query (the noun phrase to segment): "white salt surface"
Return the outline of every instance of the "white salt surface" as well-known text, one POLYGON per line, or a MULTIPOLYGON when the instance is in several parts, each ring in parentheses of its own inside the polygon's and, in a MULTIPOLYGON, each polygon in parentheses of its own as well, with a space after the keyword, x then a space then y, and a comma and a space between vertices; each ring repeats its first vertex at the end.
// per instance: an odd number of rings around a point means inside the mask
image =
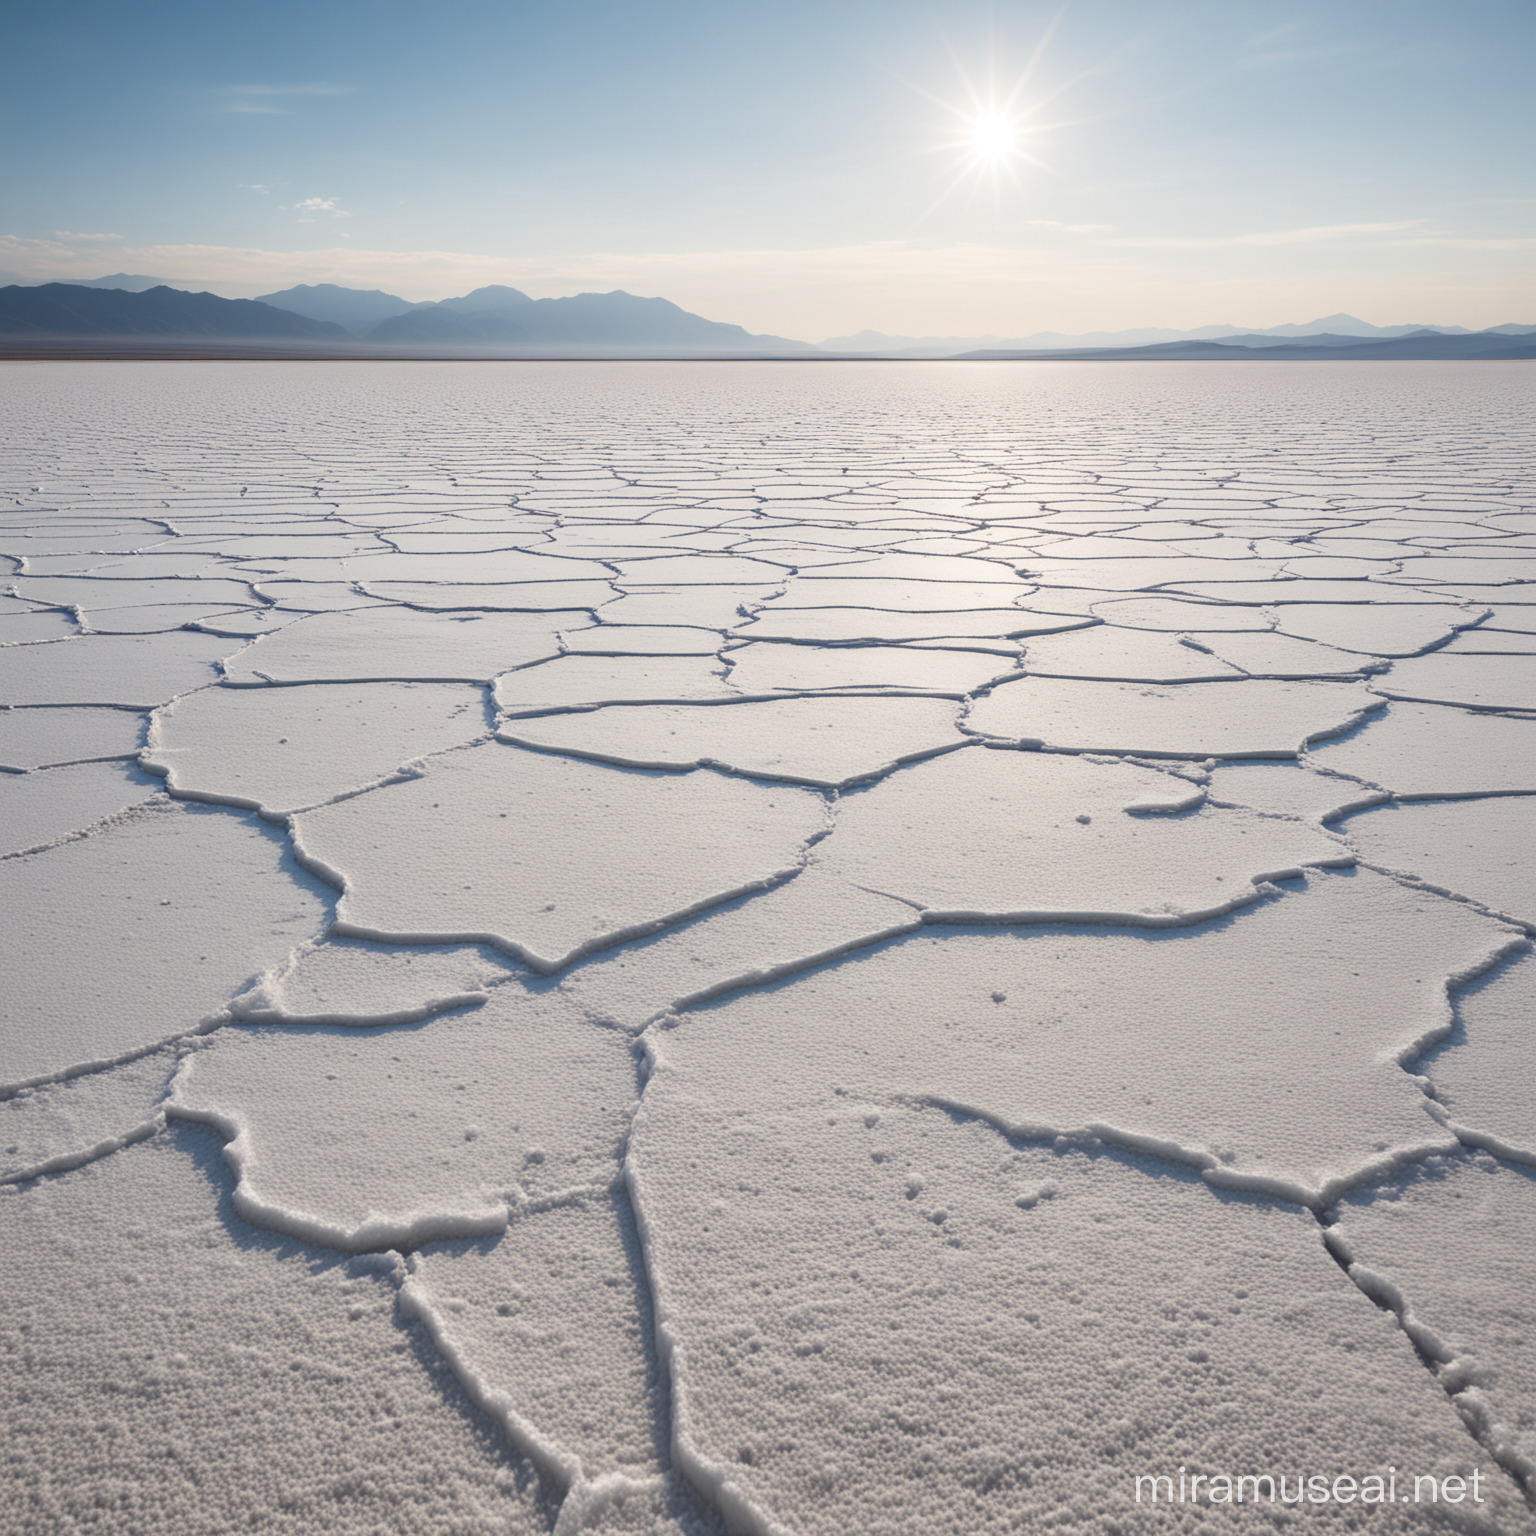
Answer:
POLYGON ((964 637, 997 639, 1056 632, 1085 627, 1090 621, 1009 608, 906 614, 874 609, 829 608, 819 609, 767 610, 733 626, 733 636, 746 640, 785 640, 814 643, 942 641, 964 637))
POLYGON ((0 646, 8 646, 69 637, 81 633, 79 623, 67 612, 40 610, 35 612, 0 612, 0 646))
POLYGON ((724 645, 723 636, 717 631, 681 626, 652 626, 610 623, 562 632, 559 639, 566 654, 629 655, 712 655, 724 645))
POLYGON ((1480 628, 1460 632, 1440 649, 1440 653, 1449 655, 1504 654, 1530 655, 1536 652, 1536 635, 1480 628))
POLYGON ((1399 1314, 1463 1415, 1507 1464, 1530 1474, 1536 1466, 1536 1298, 1529 1284, 1530 1256, 1536 1241, 1536 1177, 1531 1169, 1504 1165, 1485 1153, 1429 1159, 1396 1187, 1364 1191, 1343 1201, 1334 1234, 1337 1250, 1350 1260, 1364 1287, 1399 1314))
POLYGON ((654 1321, 646 1304, 642 1254, 628 1201, 619 1190, 594 1189, 519 1216, 496 1238, 433 1244, 416 1257, 407 1286, 410 1301, 431 1317, 444 1344, 509 1418, 514 1440, 522 1432, 552 1459, 577 1465, 576 1475, 591 1480, 616 1474, 634 1483, 657 1479, 669 1463, 666 1392, 653 1340, 654 1321))
POLYGON ((1240 669, 1175 637, 1153 631, 1120 628, 1107 624, 1072 633, 1027 642, 1024 669, 1033 676, 1176 683, 1234 679, 1240 675, 1240 669))
POLYGON ((819 850, 820 861, 855 885, 897 896, 917 906, 959 916, 1055 917, 1157 924, 1221 912, 1255 899, 1257 882, 1299 874, 1303 866, 1348 862, 1349 854, 1337 842, 1288 822, 1233 811, 1199 810, 1200 792, 1186 781, 1155 770, 1052 754, 979 748, 916 765, 840 800, 835 833, 819 850))
POLYGON ((28 1088, 0 1101, 0 1183, 25 1182, 44 1174, 63 1172, 108 1155, 161 1129, 163 1100, 179 1062, 178 1050, 168 1047, 108 1068, 28 1088))
POLYGON ((1198 642, 1218 658, 1256 677, 1271 678, 1325 678, 1357 676, 1369 664, 1366 659, 1338 649, 1279 633, 1238 633, 1200 636, 1198 642))
MULTIPOLYGON (((589 609, 613 599, 616 587, 596 580, 499 582, 487 575, 482 581, 458 583, 393 580, 357 584, 356 591, 367 595, 360 597, 357 606, 380 601, 402 604, 424 611, 505 612, 554 612, 589 609)), ((304 593, 300 589, 284 600, 297 607, 304 605, 304 593)), ((276 584, 262 583, 262 590, 273 590, 276 584)), ((418 570, 422 561, 413 562, 418 570)), ((343 608, 355 605, 339 603, 343 608)))
POLYGON ((1316 766, 1376 784, 1407 799, 1450 794, 1536 791, 1536 720, 1395 701, 1359 730, 1339 739, 1316 743, 1307 756, 1316 766))
POLYGON ((807 969, 818 963, 900 933, 916 931, 922 920, 911 903, 854 885, 816 858, 814 850, 806 869, 781 885, 728 902, 704 915, 617 950, 598 950, 567 973, 560 986, 596 1020, 639 1030, 672 1008, 807 969))
MULTIPOLYGON (((1214 1194, 1169 1165, 1099 1152, 1014 1145, 988 1127, 865 1097, 851 1086, 796 1105, 761 1083, 749 1098, 730 1092, 729 1077, 678 1067, 653 1080, 635 1137, 634 1185, 651 1219, 659 1315, 672 1340, 675 1434, 720 1504, 763 1511, 777 1529, 833 1536, 852 1530, 991 1532, 1022 1510, 1025 1529, 1104 1530, 1103 1509, 1117 1510, 1119 1530, 1179 1530, 1162 1512, 1146 1518, 1123 1489, 1134 1467, 1274 1466, 1290 1483, 1333 1442, 1357 1446, 1363 1466, 1408 1465, 1460 1475, 1487 1460, 1388 1315, 1372 1309, 1323 1252, 1312 1220, 1291 1208, 1214 1194), (679 1157, 708 1141, 710 1159, 679 1157)), ((1501 1480, 1469 1529, 1529 1528, 1520 1497, 1501 1480)), ((1246 1509, 1191 1529, 1239 1530, 1258 1512, 1246 1509)), ((1417 1528, 1385 1511, 1388 1530, 1417 1528)))
POLYGON ((1286 604, 1276 610, 1276 627, 1285 634, 1326 644, 1347 651, 1382 657, 1409 656, 1447 639, 1457 624, 1472 623, 1483 610, 1477 606, 1458 613, 1444 608, 1393 606, 1380 603, 1358 604, 1286 604))
POLYGON ((775 585, 744 588, 711 585, 695 587, 651 587, 625 582, 618 590, 622 595, 615 597, 611 591, 601 606, 601 618, 604 624, 698 626, 718 630, 732 627, 742 622, 745 615, 773 596, 781 588, 775 585))
POLYGON ((503 675, 497 680, 494 697, 498 708, 511 718, 569 709, 586 709, 620 702, 659 703, 738 697, 738 692, 727 686, 722 676, 722 663, 714 656, 611 657, 570 655, 503 675))
POLYGON ((747 643, 726 653, 731 666, 729 681, 732 687, 746 694, 854 688, 920 691, 960 697, 1018 670, 1006 660, 976 652, 936 650, 894 646, 816 647, 766 643, 747 643))
POLYGON ((490 987, 506 979, 512 966, 506 957, 483 946, 415 945, 393 950, 362 941, 336 938, 297 948, 284 966, 268 972, 259 986, 239 999, 234 1012, 244 1021, 360 1026, 418 1022, 433 1015, 484 1002, 490 987))
POLYGON ((1291 817, 1310 822, 1330 822, 1347 810, 1363 808, 1386 800, 1386 794, 1350 779, 1317 772, 1298 763, 1268 762, 1232 762, 1219 764, 1211 771, 1207 782, 1209 800, 1211 804, 1245 806, 1273 815, 1291 817))
POLYGON ((1093 605, 1093 614, 1109 623, 1128 628, 1191 633, 1210 631, 1266 631, 1272 628, 1272 620, 1260 610, 1240 606, 1193 602, 1171 598, 1148 597, 1110 599, 1093 605))
POLYGON ((95 835, 23 857, 0 860, 0 898, 6 913, 9 956, 0 1003, 0 1086, 64 1074, 76 1067, 115 1059, 216 1022, 233 996, 298 943, 313 938, 329 917, 321 886, 298 871, 278 834, 247 818, 207 808, 150 804, 119 817, 95 835))
POLYGON ((851 607, 887 610, 898 613, 926 613, 989 609, 1029 595, 1036 589, 1027 584, 997 579, 994 573, 980 578, 990 584, 979 584, 977 579, 925 582, 867 577, 799 577, 790 582, 784 594, 765 605, 769 612, 804 608, 851 607))
POLYGON ((1394 663, 1390 672, 1377 685, 1387 697, 1518 711, 1536 711, 1536 661, 1525 655, 1448 655, 1439 652, 1394 663))
POLYGON ((0 709, 0 766, 27 769, 111 758, 133 758, 143 743, 144 717, 130 711, 114 709, 52 708, 22 709, 0 709))
POLYGON ((0 364, 8 429, 0 454, 0 843, 0 900, 8 941, 0 979, 0 1489, 18 1530, 655 1533, 1234 1532, 1313 1518, 1339 1530, 1536 1533, 1529 1267, 1536 1047, 1532 1029, 1533 498, 1524 363, 1248 366, 729 364, 0 364), (1152 1509, 1134 1479, 1222 1477, 1472 1478, 1459 1502, 1152 1509))
POLYGON ((25 773, 0 775, 0 859, 37 850, 62 840, 154 795, 159 787, 152 777, 125 763, 90 763, 25 773))
POLYGON ((12 706, 77 705, 153 707, 181 693, 213 684, 219 676, 218 662, 230 649, 228 640, 185 631, 141 636, 83 636, 31 646, 0 647, 0 704, 12 706))
POLYGON ((321 685, 283 689, 209 689, 183 697, 155 714, 142 764, 162 775, 176 795, 280 814, 314 806, 389 778, 413 761, 482 738, 489 732, 483 690, 451 684, 384 683, 321 685))
POLYGON ((435 614, 377 608, 310 617, 260 640, 229 658, 225 670, 230 682, 241 684, 402 680, 487 682, 501 672, 559 654, 558 632, 578 617, 568 613, 541 615, 464 613, 435 614))
POLYGON ((1524 1165, 1536 1166, 1536 1080, 1528 1070, 1532 1016, 1536 1011, 1536 964, 1528 954, 1471 985, 1456 1001, 1457 1026, 1446 1042, 1412 1064, 1412 1070, 1424 1074, 1433 1085, 1436 1101, 1470 1145, 1487 1147, 1524 1165))
POLYGON ((417 779, 296 816, 296 842, 304 862, 345 886, 337 920, 350 935, 394 941, 490 942, 542 970, 557 970, 580 954, 639 935, 751 889, 766 888, 798 867, 807 844, 824 833, 827 813, 819 795, 785 785, 766 785, 717 774, 650 774, 493 743, 439 756, 417 779))
POLYGON ((551 1527, 535 1471, 471 1405, 420 1325, 399 1314, 388 1270, 304 1249, 247 1227, 231 1210, 212 1137, 180 1128, 60 1179, 46 1179, 0 1200, 0 1239, 8 1256, 4 1323, 7 1520, 17 1531, 103 1530, 217 1533, 226 1536, 260 1526, 361 1536, 380 1529, 545 1534, 551 1527))
POLYGON ((817 697, 760 700, 734 705, 615 705, 601 709, 507 722, 497 734, 505 741, 636 767, 692 768, 706 764, 749 775, 834 787, 887 771, 897 764, 961 746, 967 740, 957 732, 957 705, 941 699, 858 696, 844 699, 817 697))
POLYGON ((1032 676, 1002 685, 975 705, 966 724, 977 733, 1069 750, 1155 756, 1220 757, 1291 757, 1310 741, 1342 731, 1381 702, 1359 685, 1261 680, 1162 686, 1032 676))
POLYGON ((577 1190, 603 1190, 614 1180, 637 1085, 632 1045, 621 1032, 590 1027, 581 1011, 556 992, 540 997, 513 983, 498 989, 486 1004, 423 1024, 361 1034, 354 1028, 243 1028, 224 1031, 204 1049, 187 1058, 173 1087, 170 1112, 214 1124, 231 1140, 225 1156, 240 1175, 235 1206, 263 1224, 302 1239, 349 1251, 417 1245, 425 1240, 500 1232, 511 1207, 577 1190), (290 1090, 295 1071, 313 1079, 301 1095, 290 1090))
POLYGON ((729 1041, 730 1070, 756 1086, 800 1094, 837 1087, 877 1099, 920 1098, 963 1109, 1028 1139, 1086 1132, 1202 1168, 1213 1182, 1317 1203, 1397 1155, 1451 1144, 1394 1058, 1449 1030, 1445 979, 1473 974, 1507 951, 1518 936, 1465 908, 1443 916, 1443 902, 1364 872, 1309 876, 1306 887, 1225 919, 1181 929, 1081 926, 1024 930, 935 927, 765 989, 730 996, 686 1016, 677 1039, 729 1041), (1156 1054, 1148 1054, 1147 1017, 1159 1019, 1156 1054), (1293 1074, 1298 1054, 1312 1065, 1304 1086, 1293 1074), (878 1058, 867 1049, 871 1034, 883 1041, 878 1058))
POLYGON ((1518 796, 1383 805, 1351 817, 1339 827, 1368 862, 1466 897, 1536 930, 1536 866, 1530 855, 1536 843, 1536 797, 1518 796))

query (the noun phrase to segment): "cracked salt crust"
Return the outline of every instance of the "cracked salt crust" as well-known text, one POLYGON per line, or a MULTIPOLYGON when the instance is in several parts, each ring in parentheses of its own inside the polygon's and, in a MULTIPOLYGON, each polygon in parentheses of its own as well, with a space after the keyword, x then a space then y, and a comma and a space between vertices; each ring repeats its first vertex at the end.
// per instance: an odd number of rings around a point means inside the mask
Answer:
POLYGON ((968 637, 1009 638, 1083 628, 1092 620, 1033 613, 1020 609, 961 610, 936 613, 900 613, 870 609, 834 608, 761 611, 734 626, 733 637, 743 640, 770 640, 833 644, 861 641, 913 642, 968 637))
MULTIPOLYGON (((17 367, 0 492, 0 818, 43 850, 0 861, 8 933, 0 1107, 6 1430, 24 1521, 51 1526, 98 1518, 198 1531, 274 1513, 297 1530, 468 1529, 704 1533, 1144 1528, 1127 1483, 1131 1468, 1483 1471, 1484 1506, 1437 1507, 1442 1527, 1480 1535, 1534 1529, 1524 1272, 1532 1130, 1528 846, 1532 485, 1516 370, 1414 364, 1360 384, 1305 364, 1209 377, 1198 369, 977 371, 736 365, 103 367, 17 367)), ((1379 1510, 1383 1530, 1420 1528, 1423 1511, 1379 1510)))
MULTIPOLYGON (((864 1096, 854 1085, 785 1100, 774 1082, 743 1104, 694 1052, 679 1049, 648 1091, 636 1128, 632 1181, 646 1209, 676 1398, 674 1421, 696 1478, 727 1508, 751 1508, 770 1531, 1001 1530, 1010 1511, 1043 1528, 1093 1530, 1113 1508, 1144 1529, 1127 1489, 1141 1468, 1273 1466, 1290 1480, 1335 1442, 1358 1446, 1363 1465, 1415 1463, 1442 1474, 1467 1469, 1463 1424, 1391 1321, 1364 1300, 1323 1251, 1315 1223, 1291 1208, 1207 1191, 1184 1171, 1103 1150, 1015 1146, 986 1126, 864 1096)), ((1520 1495, 1501 1477, 1481 1518, 1528 1528, 1520 1495)), ((1392 1531, 1416 1528, 1385 1510, 1392 1531)))
POLYGON ((753 642, 730 650, 730 686, 747 694, 848 688, 903 689, 962 697, 1018 670, 1008 662, 977 652, 932 650, 895 646, 820 647, 753 642))
POLYGON ((822 797, 788 785, 765 785, 716 774, 650 774, 491 743, 440 756, 425 766, 424 776, 295 816, 296 845, 304 862, 345 888, 338 905, 338 931, 387 941, 492 942, 540 970, 554 971, 584 953, 640 935, 752 889, 768 888, 798 868, 805 845, 826 831, 822 797))
POLYGON ((254 1520, 358 1535, 381 1526, 497 1530, 533 1536, 551 1527, 536 1472, 471 1405, 421 1327, 397 1316, 389 1274, 323 1254, 311 1259, 286 1242, 249 1228, 230 1210, 225 1176, 208 1133, 174 1126, 166 1134, 0 1202, 0 1239, 9 1257, 0 1350, 6 1363, 7 1520, 24 1530, 84 1528, 108 1521, 122 1528, 189 1532, 239 1529, 254 1520))
POLYGON ((321 804, 400 775, 406 764, 484 737, 489 732, 483 690, 455 684, 381 682, 284 688, 219 688, 190 693, 155 713, 141 762, 150 772, 162 774, 176 796, 256 809, 275 817, 321 804))
POLYGON ((29 706, 87 705, 145 709, 168 701, 172 696, 217 682, 219 660, 229 649, 229 642, 213 636, 179 632, 138 636, 82 636, 30 646, 0 648, 0 705, 29 706))
POLYGON ((952 754, 911 767, 840 799, 834 833, 820 849, 819 861, 855 884, 909 901, 922 910, 949 914, 954 920, 1023 915, 1155 925, 1223 912, 1257 899, 1257 882, 1300 874, 1302 867, 1347 864, 1353 856, 1334 839, 1286 822, 1231 811, 1201 810, 1199 788, 1155 770, 1044 753, 981 749, 952 754))
POLYGON ((237 1027, 184 1060, 166 1107, 170 1115, 211 1124, 230 1142, 225 1157, 238 1174, 235 1209, 264 1227, 344 1251, 413 1247, 432 1240, 504 1231, 509 1209, 561 1197, 570 1190, 603 1190, 615 1180, 637 1085, 633 1046, 619 1030, 592 1028, 581 1010, 558 993, 529 992, 517 983, 495 989, 485 1003, 430 1022, 359 1032, 356 1027, 237 1027), (307 1082, 304 1094, 290 1091, 296 1074, 307 1082))
POLYGON ((1536 930, 1536 870, 1529 855, 1536 837, 1536 799, 1519 795, 1378 806, 1351 816, 1339 826, 1364 860, 1433 887, 1467 897, 1492 911, 1536 930))
POLYGON ((1201 1167, 1214 1182, 1313 1203, 1397 1158, 1453 1144, 1397 1060, 1450 1030, 1447 981, 1476 975, 1507 953, 1517 934, 1372 873, 1311 875, 1304 889, 1199 925, 1169 928, 1056 926, 1029 929, 935 927, 851 955, 845 964, 712 1003, 684 1016, 678 1039, 730 1038, 733 1070, 747 1082, 786 1091, 834 1083, 865 1095, 927 1098, 989 1117, 1017 1135, 1046 1138, 1085 1131, 1201 1167), (1312 1065, 1305 1082, 1292 1069, 1298 1054, 1312 1065), (883 1042, 878 1056, 866 1048, 872 1033, 883 1042))
POLYGON ((1470 1145, 1488 1148, 1523 1165, 1536 1166, 1536 1080, 1528 1070, 1532 1013, 1536 998, 1536 965, 1527 954, 1470 986, 1456 1000, 1456 1028, 1446 1041, 1412 1064, 1412 1070, 1426 1075, 1444 1115, 1470 1145))
POLYGON ((1189 633, 1212 631, 1269 631, 1273 626, 1273 619, 1261 610, 1237 605, 1192 602, 1159 597, 1109 599, 1094 605, 1094 614, 1104 621, 1124 628, 1189 633))
POLYGON ((1536 711, 1536 666, 1524 655, 1449 655, 1437 652, 1394 662, 1390 672, 1376 683, 1380 692, 1391 698, 1465 705, 1497 710, 1536 711))
POLYGON ((1506 1463, 1529 1478, 1536 1470, 1536 1307, 1528 1284, 1530 1253, 1536 1238, 1536 1180, 1530 1168, 1505 1166, 1484 1152, 1428 1159, 1392 1187, 1357 1192, 1341 1202, 1330 1236, 1341 1255, 1348 1258, 1361 1286, 1399 1314, 1422 1354, 1429 1358, 1456 1407, 1506 1463))
POLYGON ((1278 633, 1196 634, 1195 641, 1221 660, 1253 676, 1279 679, 1357 677, 1368 664, 1364 658, 1324 645, 1278 633))
POLYGON ((558 655, 560 630, 585 620, 586 614, 430 613, 375 608, 308 617, 231 655, 224 664, 227 681, 237 685, 384 680, 486 682, 503 672, 558 655))
POLYGON ((501 740, 626 766, 689 769, 705 765, 751 776, 788 780, 832 788, 889 771, 900 763, 967 745, 957 729, 958 705, 948 700, 888 696, 820 697, 755 700, 722 705, 611 705, 604 708, 507 722, 497 731, 501 740))
POLYGON ((1307 761, 1325 770, 1346 774, 1386 789, 1407 800, 1434 796, 1536 790, 1536 720, 1406 702, 1393 702, 1359 729, 1336 739, 1317 742, 1307 752, 1307 761))
POLYGON ((1276 628, 1284 633, 1362 655, 1388 658, 1413 655, 1445 640, 1455 632, 1455 625, 1475 622, 1482 609, 1474 607, 1461 614, 1443 608, 1394 606, 1374 602, 1363 605, 1287 603, 1276 610, 1276 628))
POLYGON ((0 1086, 47 1079, 128 1056, 217 1022, 231 997, 295 945, 315 936, 329 916, 323 888, 293 865, 280 836, 258 822, 210 808, 149 804, 110 820, 88 837, 0 863, 0 886, 11 949, 0 1007, 0 1086))
POLYGON ((127 763, 88 763, 26 773, 0 775, 0 860, 50 846, 153 797, 159 787, 153 778, 127 763))
POLYGON ((1158 685, 1031 676, 1003 684, 975 704, 966 726, 980 735, 1037 743, 1056 749, 1174 757, 1293 757, 1309 742, 1340 733, 1381 703, 1360 685, 1328 682, 1256 680, 1158 685))
POLYGON ((1106 624, 1091 629, 1044 639, 1030 639, 1024 650, 1024 671, 1033 676, 1088 678, 1102 680, 1177 683, 1232 679, 1241 675, 1241 669, 1203 649, 1198 649, 1177 637, 1151 631, 1129 630, 1106 624))
POLYGON ((110 708, 44 708, 0 709, 0 765, 26 769, 114 758, 133 758, 141 747, 144 728, 143 717, 133 712, 110 708))

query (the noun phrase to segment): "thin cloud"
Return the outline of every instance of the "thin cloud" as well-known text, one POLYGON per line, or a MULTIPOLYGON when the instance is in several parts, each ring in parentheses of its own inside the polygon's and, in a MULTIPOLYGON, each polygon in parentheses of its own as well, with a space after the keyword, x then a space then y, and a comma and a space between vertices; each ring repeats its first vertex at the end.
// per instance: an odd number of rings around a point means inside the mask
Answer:
POLYGON ((1303 245, 1361 236, 1386 235, 1419 228, 1425 220, 1409 220, 1392 222, 1343 224, 1210 237, 1187 237, 1135 236, 1119 237, 1105 243, 1121 247, 1145 249, 1210 249, 1230 247, 1303 245))
POLYGON ((1393 247, 1435 247, 1478 250, 1521 250, 1536 247, 1536 237, 1489 238, 1485 239, 1428 235, 1418 238, 1385 242, 1393 247))
POLYGON ((1068 233, 1091 234, 1112 232, 1116 226, 1104 224, 1073 224, 1051 220, 1021 220, 1023 227, 1047 229, 1068 233))
POLYGON ((123 237, 116 233, 85 233, 56 230, 54 234, 56 239, 68 241, 120 241, 123 237))
MULTIPOLYGON (((339 199, 335 197, 326 198, 312 197, 291 205, 279 205, 279 211, 291 211, 302 214, 311 215, 328 214, 336 218, 351 218, 351 213, 339 207, 339 199)), ((311 223, 316 221, 314 217, 300 218, 301 223, 311 223)))
POLYGON ((289 113, 292 108, 284 103, 286 98, 317 98, 341 96, 352 93, 352 86, 323 83, 284 85, 265 83, 252 83, 224 87, 218 92, 222 112, 264 115, 281 115, 289 113))
POLYGON ((281 85, 267 84, 247 84, 227 87, 230 92, 252 96, 282 96, 286 95, 313 96, 336 96, 350 93, 354 89, 350 86, 330 84, 281 85))

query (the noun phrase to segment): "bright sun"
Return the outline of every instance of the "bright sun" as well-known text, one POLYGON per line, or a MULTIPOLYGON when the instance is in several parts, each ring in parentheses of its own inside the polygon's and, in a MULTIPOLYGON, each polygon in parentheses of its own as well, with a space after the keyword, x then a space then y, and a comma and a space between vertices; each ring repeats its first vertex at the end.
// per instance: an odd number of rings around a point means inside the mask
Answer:
POLYGON ((1020 129, 1016 121, 1000 113, 979 114, 966 124, 965 142, 977 162, 994 165, 1008 160, 1017 151, 1020 129))

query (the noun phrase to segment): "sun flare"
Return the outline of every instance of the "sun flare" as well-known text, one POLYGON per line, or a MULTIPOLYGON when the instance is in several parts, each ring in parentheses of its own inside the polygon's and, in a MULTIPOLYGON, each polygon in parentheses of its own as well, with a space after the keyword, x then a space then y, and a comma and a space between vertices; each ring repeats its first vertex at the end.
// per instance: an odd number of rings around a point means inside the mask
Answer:
POLYGON ((1022 126, 1014 119, 1000 112, 988 112, 976 116, 966 125, 965 136, 966 145, 975 160, 981 164, 996 165, 1008 160, 1017 152, 1022 126))

